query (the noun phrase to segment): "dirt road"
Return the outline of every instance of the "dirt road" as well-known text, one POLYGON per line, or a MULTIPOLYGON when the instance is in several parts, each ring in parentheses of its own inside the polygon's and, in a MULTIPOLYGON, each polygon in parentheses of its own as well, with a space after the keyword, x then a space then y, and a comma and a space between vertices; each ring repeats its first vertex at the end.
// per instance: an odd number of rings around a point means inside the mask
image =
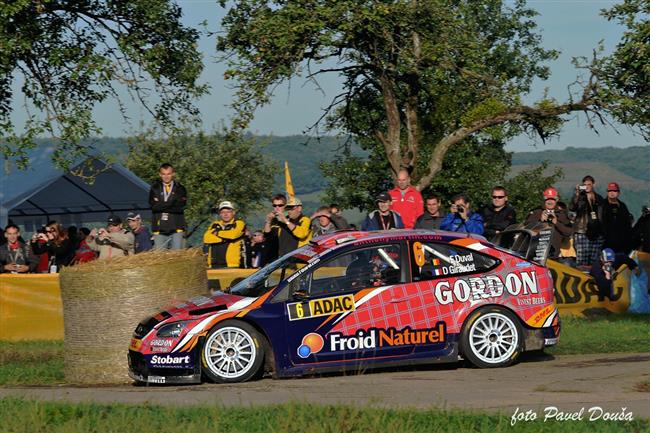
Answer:
POLYGON ((472 409, 503 412, 512 415, 517 407, 521 412, 532 408, 543 417, 545 408, 553 406, 564 412, 578 411, 583 408, 601 407, 605 413, 633 413, 634 419, 650 417, 650 389, 641 387, 642 383, 650 383, 650 353, 633 354, 601 354, 597 355, 529 357, 513 367, 494 370, 469 369, 463 366, 435 366, 428 368, 374 372, 361 375, 336 375, 286 380, 266 379, 254 382, 234 385, 213 385, 137 387, 128 385, 112 387, 30 387, 0 388, 0 397, 12 395, 40 399, 79 402, 102 402, 145 403, 168 405, 252 405, 271 404, 294 401, 330 404, 350 403, 383 407, 402 407, 425 408, 435 407, 472 409))

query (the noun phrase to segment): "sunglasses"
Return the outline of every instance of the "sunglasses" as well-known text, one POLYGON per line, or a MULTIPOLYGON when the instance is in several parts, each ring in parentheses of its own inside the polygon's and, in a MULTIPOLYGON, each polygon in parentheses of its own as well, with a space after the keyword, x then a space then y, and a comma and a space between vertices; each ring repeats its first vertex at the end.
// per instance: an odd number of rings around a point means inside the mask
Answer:
POLYGON ((275 204, 275 203, 271 205, 275 208, 281 208, 286 206, 283 204, 275 204))
POLYGON ((500 196, 492 195, 492 198, 495 199, 503 199, 506 197, 504 196, 500 196))

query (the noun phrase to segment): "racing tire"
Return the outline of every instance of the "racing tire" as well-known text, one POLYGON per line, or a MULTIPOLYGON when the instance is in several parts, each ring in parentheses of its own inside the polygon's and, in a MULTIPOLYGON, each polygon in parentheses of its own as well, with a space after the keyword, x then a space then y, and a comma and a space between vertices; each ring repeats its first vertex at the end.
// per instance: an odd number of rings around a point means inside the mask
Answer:
POLYGON ((495 368, 508 366, 515 362, 523 350, 524 344, 524 334, 519 319, 510 311, 500 307, 486 307, 475 311, 469 316, 464 325, 460 338, 460 351, 464 358, 477 368, 495 368))
POLYGON ((262 368, 265 356, 265 350, 264 337, 250 324, 244 322, 230 320, 218 324, 208 333, 201 351, 202 370, 207 379, 216 383, 229 383, 244 382, 261 376, 263 372, 262 368))

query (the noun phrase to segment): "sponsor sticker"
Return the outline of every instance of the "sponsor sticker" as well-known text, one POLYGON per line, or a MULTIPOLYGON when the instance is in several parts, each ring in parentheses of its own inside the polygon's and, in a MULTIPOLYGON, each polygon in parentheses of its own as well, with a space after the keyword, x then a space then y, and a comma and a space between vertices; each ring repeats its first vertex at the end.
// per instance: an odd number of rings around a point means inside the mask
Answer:
POLYGON ((136 339, 137 338, 132 338, 130 342, 130 344, 129 348, 132 350, 136 351, 140 350, 140 349, 142 345, 142 340, 136 339))
POLYGON ((287 305, 289 320, 301 320, 316 317, 353 311, 355 310, 354 295, 344 295, 342 296, 311 300, 307 302, 292 303, 287 305))
POLYGON ((504 296, 505 293, 513 296, 537 294, 539 293, 535 271, 528 272, 512 273, 507 274, 503 279, 500 276, 494 275, 456 279, 453 283, 447 280, 438 281, 433 289, 435 298, 440 304, 445 305, 455 302, 466 302, 470 300, 478 300, 504 296))
POLYGON ((182 356, 164 355, 153 355, 149 360, 150 365, 153 367, 182 368, 191 367, 192 365, 192 357, 189 355, 182 356))
POLYGON ((321 335, 314 333, 310 333, 304 336, 302 342, 298 349, 298 354, 302 359, 318 353, 326 347, 332 352, 365 350, 389 347, 435 344, 445 343, 447 339, 446 326, 445 322, 438 322, 433 328, 413 329, 406 327, 399 330, 395 328, 371 328, 367 330, 358 330, 354 335, 345 335, 341 333, 331 333, 326 336, 327 344, 321 335))

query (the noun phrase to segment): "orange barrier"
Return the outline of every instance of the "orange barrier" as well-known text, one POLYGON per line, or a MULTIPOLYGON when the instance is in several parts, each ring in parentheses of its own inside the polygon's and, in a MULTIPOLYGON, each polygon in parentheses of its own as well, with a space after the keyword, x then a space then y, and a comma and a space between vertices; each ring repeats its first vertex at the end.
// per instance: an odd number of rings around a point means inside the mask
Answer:
MULTIPOLYGON (((26 275, 0 274, 0 340, 63 339, 63 319, 58 274, 32 274, 26 275)), ((614 301, 599 298, 596 284, 592 278, 577 270, 550 260, 547 263, 555 282, 556 294, 555 299, 562 315, 578 315, 589 309, 600 308, 616 313, 626 312, 630 302, 629 293, 630 272, 626 269, 619 273, 614 282, 614 301)), ((209 284, 213 290, 222 290, 253 273, 255 269, 221 269, 207 271, 209 284)), ((638 257, 642 266, 650 273, 650 254, 640 252, 638 257)))
POLYGON ((58 274, 29 274, 25 275, 11 274, 0 274, 0 340, 27 340, 50 339, 63 339, 63 317, 58 274))

